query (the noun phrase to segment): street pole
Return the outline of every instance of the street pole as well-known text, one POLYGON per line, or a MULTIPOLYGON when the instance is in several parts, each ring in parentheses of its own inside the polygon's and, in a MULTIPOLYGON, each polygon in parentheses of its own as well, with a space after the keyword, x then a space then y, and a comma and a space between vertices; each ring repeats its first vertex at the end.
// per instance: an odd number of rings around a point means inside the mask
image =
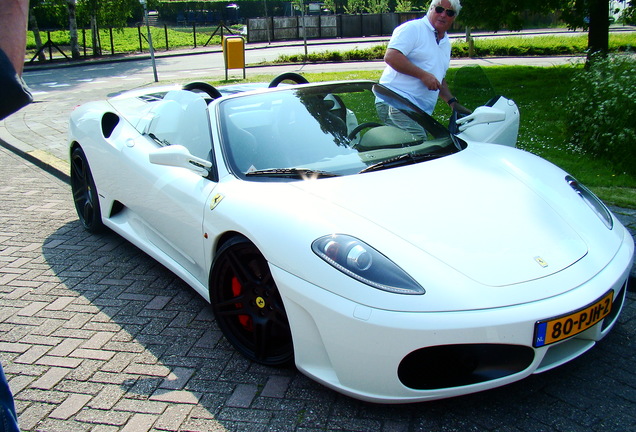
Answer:
POLYGON ((149 24, 149 20, 146 0, 138 0, 143 5, 145 22, 146 23, 148 38, 149 47, 155 82, 158 82, 158 78, 155 59, 151 33, 149 24))
POLYGON ((302 27, 303 31, 304 49, 305 54, 304 61, 306 62, 308 61, 308 57, 307 36, 306 28, 305 15, 304 9, 305 5, 305 2, 306 1, 302 0, 301 5, 301 16, 303 23, 302 27))

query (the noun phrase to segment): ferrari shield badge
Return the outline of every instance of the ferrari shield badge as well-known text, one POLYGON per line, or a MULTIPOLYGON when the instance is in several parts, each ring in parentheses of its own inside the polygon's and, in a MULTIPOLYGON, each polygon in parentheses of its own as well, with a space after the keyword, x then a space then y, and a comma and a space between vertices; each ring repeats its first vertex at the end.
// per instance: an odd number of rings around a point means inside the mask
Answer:
POLYGON ((210 210, 214 210, 223 199, 225 197, 221 194, 216 194, 212 199, 210 203, 210 210))
POLYGON ((537 256, 533 258, 535 259, 535 261, 543 268, 544 268, 548 267, 548 263, 542 257, 538 256, 537 256))

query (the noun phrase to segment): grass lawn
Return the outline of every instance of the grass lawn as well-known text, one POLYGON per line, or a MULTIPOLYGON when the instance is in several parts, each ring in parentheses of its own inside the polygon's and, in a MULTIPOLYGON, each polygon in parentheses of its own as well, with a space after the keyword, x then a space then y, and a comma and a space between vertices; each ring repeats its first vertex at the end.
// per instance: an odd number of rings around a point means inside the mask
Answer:
MULTIPOLYGON (((636 177, 617 171, 610 164, 581 153, 565 143, 565 113, 567 109, 567 96, 570 90, 571 77, 579 70, 579 66, 534 67, 516 66, 514 67, 490 67, 482 69, 490 81, 495 92, 515 100, 520 109, 521 119, 518 143, 518 147, 543 157, 561 167, 589 187, 607 203, 629 208, 636 208, 636 177)), ((378 80, 381 71, 349 71, 351 72, 309 73, 304 75, 310 82, 334 80, 357 79, 378 80)), ((435 114, 444 124, 451 111, 444 104, 438 103, 435 114)), ((458 69, 450 69, 447 78, 454 91, 463 102, 467 100, 460 95, 460 89, 452 87, 458 69)), ((270 81, 274 76, 264 75, 249 76, 247 81, 257 82, 270 81)), ((210 81, 213 85, 218 86, 229 83, 226 81, 210 81)), ((477 103, 466 106, 474 109, 477 103)))

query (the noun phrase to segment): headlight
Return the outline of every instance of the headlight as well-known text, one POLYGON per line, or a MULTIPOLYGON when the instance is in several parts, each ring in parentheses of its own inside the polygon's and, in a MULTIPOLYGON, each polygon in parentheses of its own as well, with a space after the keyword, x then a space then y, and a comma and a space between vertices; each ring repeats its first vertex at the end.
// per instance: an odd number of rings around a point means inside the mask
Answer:
POLYGON ((346 235, 337 234, 319 238, 312 243, 312 250, 321 258, 340 271, 353 278, 374 288, 398 294, 424 294, 425 290, 410 276, 389 259, 365 243, 353 237, 346 235))
POLYGON ((613 228, 613 219, 610 212, 600 199, 586 187, 579 183, 577 180, 570 176, 566 176, 565 180, 590 207, 598 216, 610 230, 613 228))

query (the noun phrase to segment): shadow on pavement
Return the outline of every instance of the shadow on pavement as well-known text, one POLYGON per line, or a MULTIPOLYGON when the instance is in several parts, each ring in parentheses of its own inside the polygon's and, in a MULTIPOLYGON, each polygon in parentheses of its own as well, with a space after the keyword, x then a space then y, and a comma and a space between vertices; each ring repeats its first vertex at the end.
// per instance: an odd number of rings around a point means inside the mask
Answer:
POLYGON ((590 352, 567 365, 502 388, 463 397, 410 405, 378 405, 357 401, 338 394, 308 379, 295 370, 264 367, 246 360, 235 351, 220 333, 209 307, 192 289, 157 262, 119 236, 109 231, 101 235, 87 234, 76 220, 60 227, 44 241, 43 256, 64 285, 85 299, 88 309, 96 309, 91 317, 68 317, 78 322, 77 331, 97 330, 110 336, 99 348, 103 361, 89 381, 121 389, 121 399, 109 412, 130 403, 164 403, 188 408, 182 424, 186 431, 197 425, 203 430, 486 430, 532 431, 537 430, 618 430, 636 422, 631 413, 636 399, 632 357, 636 343, 634 323, 636 312, 632 298, 628 297, 625 311, 613 332, 590 352))

